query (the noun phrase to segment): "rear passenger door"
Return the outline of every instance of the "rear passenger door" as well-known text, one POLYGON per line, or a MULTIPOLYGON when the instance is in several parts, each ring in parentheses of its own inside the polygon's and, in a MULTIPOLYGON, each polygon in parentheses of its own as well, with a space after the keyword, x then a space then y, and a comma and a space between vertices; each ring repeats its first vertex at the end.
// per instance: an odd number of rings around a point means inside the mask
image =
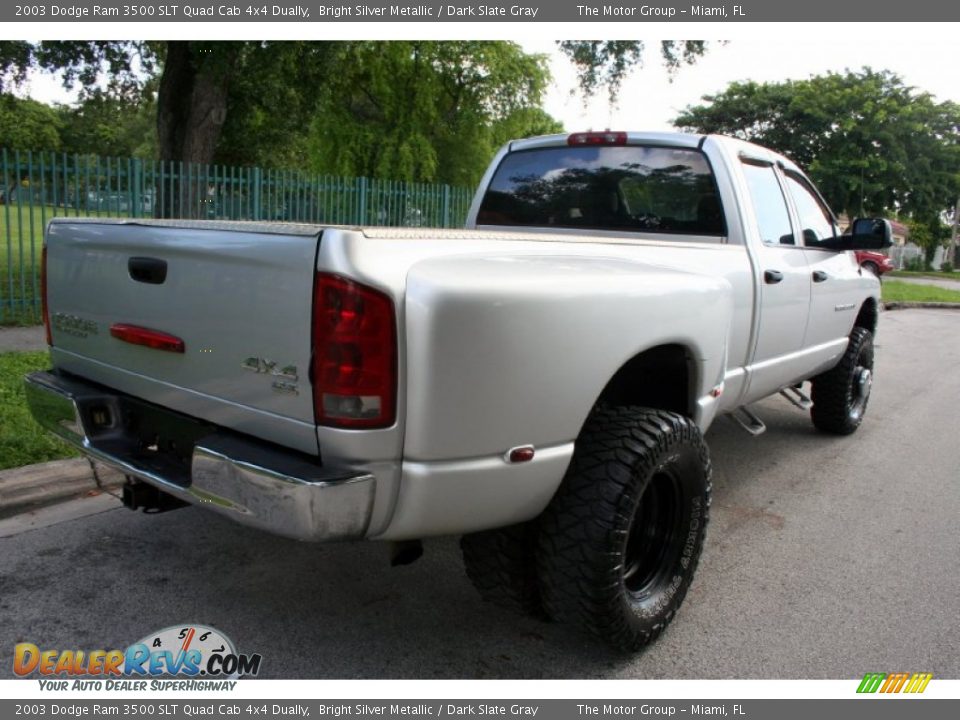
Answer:
POLYGON ((805 253, 794 234, 787 203, 779 177, 773 164, 753 159, 742 158, 742 169, 754 215, 753 228, 747 227, 747 232, 756 232, 758 241, 754 243, 758 264, 760 304, 757 341, 751 366, 751 378, 748 392, 751 397, 759 397, 779 389, 784 383, 784 367, 803 346, 810 301, 810 271, 805 253))

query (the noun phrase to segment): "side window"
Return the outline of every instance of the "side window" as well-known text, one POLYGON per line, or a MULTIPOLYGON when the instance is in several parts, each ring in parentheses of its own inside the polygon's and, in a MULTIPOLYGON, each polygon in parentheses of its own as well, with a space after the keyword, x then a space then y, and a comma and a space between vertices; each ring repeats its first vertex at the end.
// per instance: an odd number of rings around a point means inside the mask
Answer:
POLYGON ((836 233, 834 224, 830 213, 804 181, 791 173, 786 173, 788 191, 795 204, 801 225, 804 244, 808 246, 816 246, 822 240, 834 237, 836 233))
POLYGON ((743 169, 757 220, 761 239, 768 244, 795 245, 795 239, 792 233, 789 215, 784 197, 773 167, 768 165, 756 164, 744 161, 743 169))

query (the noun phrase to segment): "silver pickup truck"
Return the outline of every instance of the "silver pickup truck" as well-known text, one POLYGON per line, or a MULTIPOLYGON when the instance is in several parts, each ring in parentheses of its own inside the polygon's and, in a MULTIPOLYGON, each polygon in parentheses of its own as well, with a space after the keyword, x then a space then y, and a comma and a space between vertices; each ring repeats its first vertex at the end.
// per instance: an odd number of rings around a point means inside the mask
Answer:
POLYGON ((460 534, 468 574, 484 598, 585 628, 618 647, 634 650, 657 637, 681 605, 701 553, 710 504, 711 466, 703 435, 721 412, 756 434, 764 425, 746 406, 781 391, 825 432, 851 434, 862 421, 871 386, 880 283, 858 267, 850 250, 890 244, 889 222, 865 218, 844 235, 820 195, 793 162, 764 148, 718 136, 601 132, 534 138, 510 143, 495 157, 476 195, 465 230, 336 227, 289 224, 56 218, 47 229, 44 253, 44 310, 53 369, 25 379, 33 414, 41 424, 91 457, 120 469, 129 479, 124 494, 127 507, 160 510, 191 502, 269 532, 310 541, 368 539, 392 541, 397 563, 416 557, 421 537, 460 534))

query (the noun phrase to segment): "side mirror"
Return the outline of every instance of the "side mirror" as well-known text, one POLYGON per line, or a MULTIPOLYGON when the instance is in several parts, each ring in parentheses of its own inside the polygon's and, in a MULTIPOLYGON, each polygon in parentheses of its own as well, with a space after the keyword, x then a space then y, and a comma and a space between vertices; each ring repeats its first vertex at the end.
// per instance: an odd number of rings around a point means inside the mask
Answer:
POLYGON ((892 227, 890 221, 882 218, 856 218, 851 225, 848 249, 855 250, 879 250, 887 248, 893 245, 892 227))

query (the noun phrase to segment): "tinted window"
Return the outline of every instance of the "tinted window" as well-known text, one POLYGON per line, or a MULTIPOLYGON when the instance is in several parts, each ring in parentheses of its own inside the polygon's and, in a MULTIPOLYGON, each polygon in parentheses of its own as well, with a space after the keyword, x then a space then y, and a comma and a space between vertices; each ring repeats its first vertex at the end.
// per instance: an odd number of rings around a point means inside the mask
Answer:
POLYGON ((795 244, 785 199, 772 166, 744 163, 743 168, 762 241, 769 244, 795 244))
POLYGON ((605 146, 601 147, 552 147, 508 154, 497 169, 479 210, 477 225, 546 226, 660 233, 677 233, 720 236, 725 234, 725 224, 712 173, 703 155, 696 150, 634 146, 605 146))
POLYGON ((814 246, 824 239, 835 237, 834 224, 829 212, 822 204, 817 196, 807 186, 803 181, 791 174, 787 174, 787 187, 796 207, 802 229, 804 244, 814 246))

